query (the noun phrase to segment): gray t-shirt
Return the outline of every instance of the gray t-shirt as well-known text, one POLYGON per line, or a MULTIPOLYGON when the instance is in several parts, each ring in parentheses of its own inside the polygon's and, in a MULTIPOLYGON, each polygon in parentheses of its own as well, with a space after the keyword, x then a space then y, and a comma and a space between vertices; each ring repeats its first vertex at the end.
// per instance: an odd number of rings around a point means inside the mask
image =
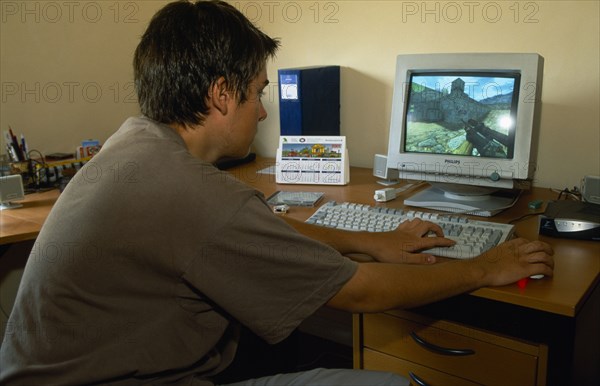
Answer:
POLYGON ((102 150, 80 170, 61 195, 45 223, 29 257, 0 352, 0 383, 50 384, 173 382, 201 384, 230 363, 237 347, 237 333, 240 322, 271 344, 283 340, 303 320, 333 296, 354 274, 357 265, 331 248, 301 235, 272 213, 261 194, 232 176, 190 155, 181 137, 168 127, 145 118, 130 118, 106 143, 102 150))

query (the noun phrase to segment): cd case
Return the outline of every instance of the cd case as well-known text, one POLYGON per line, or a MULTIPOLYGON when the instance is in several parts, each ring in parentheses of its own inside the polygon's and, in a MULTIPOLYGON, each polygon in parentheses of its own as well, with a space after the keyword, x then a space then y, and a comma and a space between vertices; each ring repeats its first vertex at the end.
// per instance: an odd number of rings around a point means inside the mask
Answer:
POLYGON ((278 205, 285 204, 291 206, 314 206, 323 198, 324 194, 323 192, 313 192, 291 191, 277 191, 268 198, 267 201, 269 205, 278 205))

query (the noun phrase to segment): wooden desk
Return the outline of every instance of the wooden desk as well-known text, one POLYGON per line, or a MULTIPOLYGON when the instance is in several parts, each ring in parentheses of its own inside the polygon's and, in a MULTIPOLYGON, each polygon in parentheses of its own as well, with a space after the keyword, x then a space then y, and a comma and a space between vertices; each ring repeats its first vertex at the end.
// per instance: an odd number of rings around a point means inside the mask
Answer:
MULTIPOLYGON (((514 285, 502 287, 485 288, 475 291, 470 295, 572 317, 578 313, 593 289, 600 283, 600 243, 591 241, 578 241, 548 237, 538 234, 537 216, 532 216, 514 224, 516 235, 532 240, 539 239, 551 244, 555 251, 556 268, 554 278, 547 280, 531 280, 524 291, 514 285)), ((385 203, 375 203, 373 196, 375 190, 382 188, 373 175, 371 169, 361 168, 351 168, 351 183, 347 186, 284 185, 275 183, 275 176, 256 172, 275 163, 271 160, 259 158, 255 163, 231 170, 232 174, 263 192, 267 197, 278 190, 324 192, 325 196, 321 203, 333 200, 340 202, 354 202, 393 208, 403 208, 402 199, 409 196, 416 191, 405 192, 398 199, 385 203)), ((536 213, 527 208, 528 202, 534 199, 553 200, 557 195, 549 189, 533 188, 530 192, 525 192, 514 207, 491 218, 473 217, 487 221, 508 222, 527 214, 536 213)), ((314 212, 315 208, 292 207, 287 215, 303 221, 314 212)))
POLYGON ((58 189, 51 190, 39 193, 34 193, 26 195, 24 200, 18 202, 24 205, 20 208, 0 211, 0 245, 11 244, 17 242, 29 240, 34 240, 37 236, 52 207, 60 194, 58 189))
MULTIPOLYGON (((516 234, 531 239, 539 239, 550 243, 555 251, 555 278, 532 281, 522 290, 515 284, 502 287, 486 288, 414 310, 370 315, 354 315, 354 360, 356 368, 379 368, 406 373, 405 368, 431 375, 433 380, 442 373, 442 384, 450 380, 462 385, 471 384, 466 379, 446 373, 444 360, 425 365, 402 358, 386 345, 406 341, 404 336, 394 338, 394 334, 403 326, 416 324, 422 328, 433 328, 440 337, 448 333, 491 345, 500 346, 515 358, 536 358, 531 365, 535 367, 533 385, 600 384, 600 376, 597 367, 600 357, 598 345, 600 318, 600 243, 543 237, 537 234, 537 215, 516 223, 516 234), (392 336, 384 336, 384 346, 379 346, 380 335, 370 337, 370 331, 384 331, 391 321, 392 336)), ((381 188, 370 169, 351 168, 351 183, 347 186, 281 185, 275 184, 275 175, 256 173, 274 164, 273 160, 258 158, 255 162, 229 170, 231 174, 262 191, 267 197, 278 190, 291 191, 317 191, 325 193, 324 203, 331 200, 375 204, 373 197, 374 190, 381 188)), ((1 245, 35 238, 58 195, 58 190, 26 196, 23 208, 1 212, 1 245)), ((556 198, 555 194, 546 189, 535 188, 522 196, 516 206, 488 220, 507 222, 530 212, 526 204, 533 199, 551 200, 556 198)), ((314 208, 293 207, 287 215, 304 221, 314 212, 314 208)), ((403 208, 402 199, 414 192, 408 191, 396 200, 376 205, 394 208, 403 208)), ((474 366, 451 363, 451 368, 464 369, 475 367, 486 368, 482 362, 474 366)), ((497 379, 495 383, 506 384, 506 379, 497 379)), ((514 369, 505 367, 502 371, 509 372, 514 369)), ((492 363, 492 367, 504 365, 492 363)))
MULTIPOLYGON (((551 244, 555 251, 555 277, 539 280, 531 280, 523 290, 515 284, 501 287, 485 288, 414 310, 399 310, 382 314, 354 315, 354 367, 397 371, 405 375, 409 371, 425 374, 432 385, 461 384, 533 384, 537 385, 600 384, 600 374, 596 367, 600 357, 598 346, 600 318, 600 243, 596 242, 552 238, 538 235, 537 215, 533 215, 515 223, 516 235, 533 240, 539 239, 551 244), (417 358, 403 358, 397 349, 410 340, 409 336, 397 333, 407 326, 430 329, 429 334, 448 342, 475 344, 493 359, 463 357, 448 364, 445 359, 417 358), (449 374, 452 370, 467 373, 473 368, 478 368, 474 383, 459 375, 449 374), (514 372, 516 377, 498 376, 507 372, 514 372), (415 362, 425 360, 431 361, 424 364, 415 362), (499 363, 511 359, 513 363, 499 363), (456 341, 457 336, 467 339, 456 341), (446 334, 453 337, 448 341, 446 334)), ((256 173, 275 162, 259 158, 256 162, 231 170, 232 174, 263 192, 266 197, 278 190, 291 191, 318 191, 326 193, 323 202, 334 200, 340 202, 347 201, 394 208, 403 208, 402 199, 415 192, 410 190, 396 200, 386 203, 374 203, 373 192, 380 187, 370 169, 352 168, 350 185, 346 186, 277 185, 274 175, 256 173)), ((557 194, 548 189, 534 188, 522 196, 514 207, 486 220, 501 222, 509 222, 531 212, 526 206, 533 199, 554 200, 557 194)), ((287 215, 304 221, 314 212, 314 208, 292 207, 287 215)))

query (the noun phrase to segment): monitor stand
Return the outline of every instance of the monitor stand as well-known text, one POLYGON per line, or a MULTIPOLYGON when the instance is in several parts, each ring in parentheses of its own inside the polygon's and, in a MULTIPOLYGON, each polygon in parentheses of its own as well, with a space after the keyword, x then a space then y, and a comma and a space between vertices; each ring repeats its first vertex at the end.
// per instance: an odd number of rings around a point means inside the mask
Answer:
POLYGON ((514 205, 519 197, 519 191, 505 190, 500 190, 492 188, 466 185, 443 183, 431 183, 431 187, 421 191, 404 200, 405 205, 430 209, 435 210, 473 215, 487 217, 492 216, 514 205))

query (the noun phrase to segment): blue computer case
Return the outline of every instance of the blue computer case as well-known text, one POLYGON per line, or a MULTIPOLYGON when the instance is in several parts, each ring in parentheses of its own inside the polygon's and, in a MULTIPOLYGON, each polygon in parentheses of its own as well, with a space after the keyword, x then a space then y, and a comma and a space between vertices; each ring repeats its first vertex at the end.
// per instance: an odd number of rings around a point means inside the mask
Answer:
POLYGON ((335 136, 340 135, 340 66, 321 66, 319 67, 311 67, 282 69, 278 69, 279 85, 280 131, 281 135, 328 135, 335 136))

